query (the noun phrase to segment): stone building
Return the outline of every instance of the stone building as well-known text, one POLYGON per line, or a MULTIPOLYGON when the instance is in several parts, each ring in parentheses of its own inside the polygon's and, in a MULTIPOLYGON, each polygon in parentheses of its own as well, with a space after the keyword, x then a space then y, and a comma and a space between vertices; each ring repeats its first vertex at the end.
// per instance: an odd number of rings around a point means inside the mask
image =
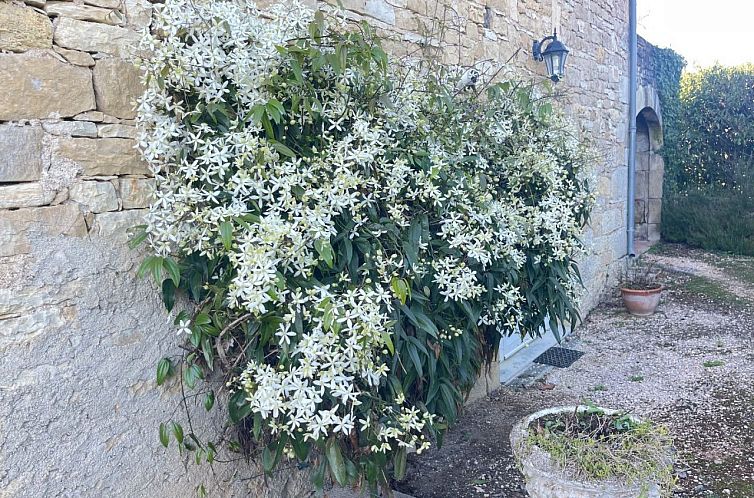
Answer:
MULTIPOLYGON (((254 474, 254 468, 225 465, 215 476, 205 467, 186 466, 175 449, 164 451, 157 439, 157 425, 171 417, 177 393, 155 388, 154 364, 178 344, 155 290, 134 278, 140 255, 126 248, 126 228, 137 225, 148 203, 153 180, 136 150, 133 102, 141 91, 137 72, 126 60, 130 48, 150 23, 153 6, 146 0, 0 0, 0 497, 73 496, 191 496, 200 482, 219 495, 294 496, 301 477, 293 473, 276 477, 269 488, 260 487, 258 480, 239 480, 254 474)), ((459 30, 437 43, 444 52, 466 64, 485 59, 510 62, 510 68, 527 77, 544 78, 544 64, 531 60, 531 43, 556 29, 571 51, 565 79, 558 85, 563 104, 594 144, 600 158, 595 166, 599 199, 585 237, 591 248, 581 267, 587 287, 583 310, 588 310, 611 285, 626 251, 626 215, 628 115, 628 12, 623 0, 342 0, 349 17, 367 20, 382 31, 387 49, 398 54, 420 40, 421 25, 430 25, 442 12, 459 30)), ((662 164, 656 152, 661 143, 661 115, 649 75, 639 91, 639 149, 636 214, 639 233, 651 240, 657 236, 662 164)), ((199 425, 222 424, 222 420, 200 420, 199 425)))

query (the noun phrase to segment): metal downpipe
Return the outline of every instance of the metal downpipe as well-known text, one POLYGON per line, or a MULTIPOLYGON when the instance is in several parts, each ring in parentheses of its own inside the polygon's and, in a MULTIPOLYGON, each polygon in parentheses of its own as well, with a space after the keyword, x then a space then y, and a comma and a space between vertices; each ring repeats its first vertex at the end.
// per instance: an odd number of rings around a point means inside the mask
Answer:
POLYGON ((627 253, 629 257, 635 256, 634 244, 635 228, 635 181, 636 159, 636 143, 637 127, 636 123, 637 111, 636 106, 638 52, 637 45, 637 5, 636 0, 629 0, 629 133, 627 193, 627 253))

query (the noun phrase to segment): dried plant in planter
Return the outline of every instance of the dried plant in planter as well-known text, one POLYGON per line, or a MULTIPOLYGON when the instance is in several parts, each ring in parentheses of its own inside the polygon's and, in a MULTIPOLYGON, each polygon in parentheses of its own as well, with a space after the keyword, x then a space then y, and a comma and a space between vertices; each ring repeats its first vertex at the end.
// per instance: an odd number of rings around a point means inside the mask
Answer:
MULTIPOLYGON (((227 381, 229 415, 241 435, 231 448, 257 448, 266 472, 273 472, 285 458, 312 468, 313 484, 321 490, 328 475, 341 484, 367 483, 372 495, 405 473, 407 452, 427 449, 456 419, 465 397, 485 364, 494 358, 501 336, 518 330, 536 335, 548 319, 554 331, 563 323, 576 324, 580 279, 575 260, 582 250, 580 236, 594 198, 584 171, 591 156, 545 92, 517 81, 492 82, 481 73, 472 85, 460 84, 468 68, 446 66, 422 59, 399 62, 387 57, 369 24, 348 25, 289 1, 262 11, 244 2, 198 2, 170 0, 157 8, 153 30, 142 43, 146 89, 139 108, 140 146, 156 177, 155 201, 134 243, 146 242, 152 252, 139 271, 157 278, 168 310, 181 294, 195 305, 174 318, 187 353, 162 360, 158 366, 158 385, 175 373, 190 392, 212 374, 227 381)), ((198 460, 215 458, 215 435, 203 437, 173 421, 172 432, 182 449, 196 452, 198 460)), ((224 398, 210 391, 204 399, 208 410, 224 398)), ((164 425, 160 437, 167 446, 172 436, 164 425)))
POLYGON ((642 421, 625 412, 608 412, 593 405, 583 407, 576 407, 572 410, 552 413, 535 419, 529 423, 526 444, 530 447, 536 447, 546 452, 558 467, 574 478, 586 482, 613 481, 626 483, 639 489, 642 497, 657 494, 670 497, 675 484, 672 463, 672 441, 666 428, 650 421, 642 421))
POLYGON ((626 267, 620 278, 620 287, 623 288, 637 290, 653 290, 662 287, 661 280, 663 273, 662 269, 657 267, 655 263, 646 263, 639 258, 628 258, 626 261, 626 267))
POLYGON ((631 314, 639 316, 648 316, 654 313, 660 302, 660 298, 663 287, 660 280, 662 272, 653 263, 645 264, 637 258, 629 258, 626 263, 626 269, 621 278, 620 285, 621 294, 626 307, 631 314))

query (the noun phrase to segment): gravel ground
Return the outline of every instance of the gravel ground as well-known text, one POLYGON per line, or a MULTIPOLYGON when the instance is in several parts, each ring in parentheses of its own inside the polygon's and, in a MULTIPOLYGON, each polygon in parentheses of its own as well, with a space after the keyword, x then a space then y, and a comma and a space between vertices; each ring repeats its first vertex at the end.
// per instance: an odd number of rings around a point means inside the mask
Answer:
POLYGON ((444 447, 410 458, 409 477, 397 489, 418 497, 524 497, 522 477, 515 466, 508 441, 510 426, 523 416, 544 407, 589 400, 606 407, 625 409, 667 424, 674 438, 679 455, 677 496, 754 498, 754 258, 724 256, 677 246, 662 245, 646 256, 665 268, 663 301, 654 317, 642 318, 627 315, 617 294, 595 309, 568 345, 587 354, 566 369, 552 369, 541 381, 518 387, 504 387, 468 407, 466 414, 446 438, 444 447))

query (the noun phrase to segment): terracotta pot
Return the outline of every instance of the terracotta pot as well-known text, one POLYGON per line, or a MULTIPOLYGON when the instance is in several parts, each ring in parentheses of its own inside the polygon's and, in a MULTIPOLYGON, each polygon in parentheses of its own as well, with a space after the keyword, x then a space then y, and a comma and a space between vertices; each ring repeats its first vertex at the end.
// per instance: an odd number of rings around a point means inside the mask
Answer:
MULTIPOLYGON (((538 447, 527 444, 529 426, 534 421, 547 415, 588 410, 587 406, 566 406, 545 409, 528 416, 513 426, 510 436, 510 440, 514 455, 526 481, 526 492, 533 498, 635 498, 639 496, 650 498, 660 498, 660 489, 658 483, 628 484, 616 480, 596 481, 583 481, 572 476, 557 465, 547 452, 538 447)), ((672 465, 672 450, 668 447, 667 462, 672 465)), ((620 413, 614 410, 603 409, 604 414, 611 415, 620 413)), ((635 421, 640 422, 640 418, 632 417, 635 421)))
POLYGON ((624 303, 629 313, 639 316, 648 316, 653 314, 658 306, 663 288, 661 285, 653 289, 643 290, 624 288, 620 289, 624 303))

